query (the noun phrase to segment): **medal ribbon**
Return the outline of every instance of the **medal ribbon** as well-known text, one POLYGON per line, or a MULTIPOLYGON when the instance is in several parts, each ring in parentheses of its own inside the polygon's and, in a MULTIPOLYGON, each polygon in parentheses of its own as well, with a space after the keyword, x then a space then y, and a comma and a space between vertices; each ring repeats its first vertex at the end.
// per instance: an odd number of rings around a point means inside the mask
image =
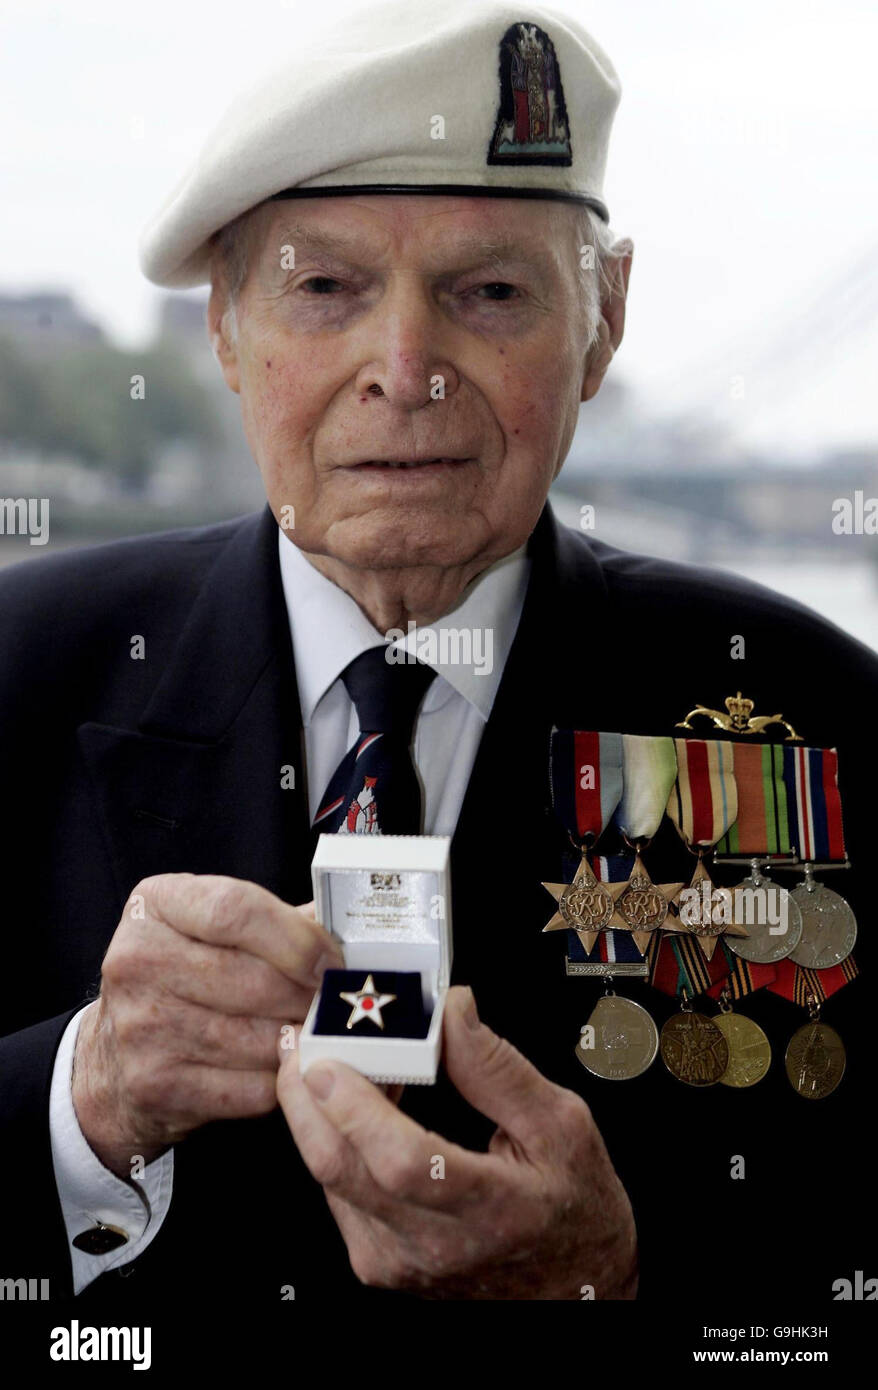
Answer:
POLYGON ((821 1003, 858 976, 859 971, 851 955, 834 967, 815 969, 799 966, 787 957, 776 963, 776 980, 767 986, 772 992, 803 1007, 808 1007, 810 993, 821 1003))
POLYGON ((675 739, 677 758, 677 776, 667 804, 667 812, 686 844, 692 849, 713 847, 737 817, 737 791, 734 776, 732 746, 730 742, 683 739, 675 739))
MULTIPOLYGON (((676 775, 676 754, 673 738, 623 734, 623 793, 614 818, 614 825, 631 844, 642 844, 651 840, 661 822, 676 775)), ((605 962, 640 962, 644 960, 630 932, 615 929, 601 933, 593 955, 605 962)), ((602 873, 594 872, 605 881, 618 881, 629 876, 633 867, 633 860, 625 855, 612 860, 602 860, 602 873)))
POLYGON ((615 825, 631 844, 650 840, 661 822, 677 773, 676 751, 671 737, 655 737, 624 734, 622 738, 623 772, 623 792, 615 817, 615 825))
POLYGON ((709 961, 693 936, 670 934, 659 937, 661 933, 655 933, 648 946, 646 956, 649 967, 648 983, 671 997, 680 997, 685 993, 688 998, 709 991, 715 985, 718 991, 729 974, 729 964, 723 952, 717 950, 709 961))
POLYGON ((610 821, 622 795, 623 778, 622 735, 618 733, 603 733, 554 729, 551 736, 550 767, 553 808, 565 828, 580 843, 586 839, 597 840, 610 821))
POLYGON ((805 861, 818 862, 845 861, 847 856, 844 842, 840 796, 837 781, 837 751, 832 748, 822 749, 784 746, 784 777, 791 814, 791 836, 800 858, 805 861))
POLYGON ((787 789, 785 778, 785 753, 793 751, 778 744, 737 744, 730 744, 738 804, 738 816, 716 847, 719 855, 750 855, 789 856, 791 852, 787 789))
POLYGON ((712 998, 718 998, 724 984, 728 984, 733 999, 739 1000, 763 987, 769 987, 774 983, 777 973, 777 965, 746 961, 730 950, 722 939, 719 946, 725 955, 729 968, 729 973, 726 979, 710 987, 707 992, 712 998))

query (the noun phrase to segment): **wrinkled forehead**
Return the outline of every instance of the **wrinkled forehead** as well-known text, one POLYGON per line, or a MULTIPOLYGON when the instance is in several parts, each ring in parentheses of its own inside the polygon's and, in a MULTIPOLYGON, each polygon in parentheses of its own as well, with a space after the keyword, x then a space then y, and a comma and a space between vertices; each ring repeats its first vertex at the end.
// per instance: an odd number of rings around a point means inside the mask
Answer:
POLYGON ((527 260, 547 264, 572 257, 589 224, 583 209, 573 204, 541 199, 401 195, 287 198, 263 203, 250 215, 251 254, 277 260, 281 247, 293 247, 297 257, 315 255, 330 258, 380 261, 397 264, 410 262, 429 267, 462 260, 496 261, 527 260))

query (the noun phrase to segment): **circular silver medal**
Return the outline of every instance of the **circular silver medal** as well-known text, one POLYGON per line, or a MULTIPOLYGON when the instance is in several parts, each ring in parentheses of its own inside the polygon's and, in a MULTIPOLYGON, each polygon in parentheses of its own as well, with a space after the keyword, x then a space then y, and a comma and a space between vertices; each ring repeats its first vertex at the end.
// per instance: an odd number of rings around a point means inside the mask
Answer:
POLYGON ((791 959, 800 966, 818 969, 834 966, 842 962, 852 951, 857 937, 857 923, 853 912, 846 900, 829 888, 810 877, 792 891, 791 896, 799 908, 803 924, 801 939, 791 954, 791 959))
POLYGON ((627 998, 604 994, 597 1002, 576 1048, 576 1055, 583 1066, 593 1074, 606 1079, 619 1080, 630 1079, 640 1075, 651 1065, 657 1055, 659 1040, 656 1024, 645 1009, 627 998))
POLYGON ((732 890, 733 922, 747 932, 747 936, 735 936, 727 933, 723 939, 727 946, 741 958, 750 962, 766 964, 774 963, 792 955, 800 941, 803 928, 802 917, 799 906, 793 895, 761 873, 758 877, 751 875, 732 890))

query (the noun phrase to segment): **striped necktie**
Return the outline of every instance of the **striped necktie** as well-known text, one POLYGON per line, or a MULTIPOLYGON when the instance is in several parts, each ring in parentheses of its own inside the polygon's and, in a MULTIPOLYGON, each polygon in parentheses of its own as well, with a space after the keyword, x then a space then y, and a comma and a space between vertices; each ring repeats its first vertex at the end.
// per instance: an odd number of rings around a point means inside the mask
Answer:
POLYGON ((410 750, 417 710, 436 671, 420 662, 388 662, 386 644, 361 653, 340 675, 357 711, 360 733, 331 778, 313 823, 314 832, 421 834, 423 811, 420 785, 410 750))

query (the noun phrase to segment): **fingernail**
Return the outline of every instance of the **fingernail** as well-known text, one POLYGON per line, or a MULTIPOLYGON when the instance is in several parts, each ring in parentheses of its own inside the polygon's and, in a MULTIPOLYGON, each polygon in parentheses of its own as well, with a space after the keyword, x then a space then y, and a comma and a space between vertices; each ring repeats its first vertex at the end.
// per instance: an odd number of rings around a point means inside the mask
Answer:
POLYGON ((317 1100, 324 1101, 328 1098, 333 1088, 335 1080, 335 1074, 333 1070, 323 1066, 319 1066, 316 1070, 312 1067, 304 1074, 304 1079, 310 1090, 317 1100))
POLYGON ((469 999, 465 1006, 463 1015, 466 1026, 472 1031, 476 1031, 480 1026, 480 1022, 472 989, 468 989, 469 999))
POLYGON ((343 969, 343 964, 336 955, 329 953, 325 953, 319 959, 313 971, 312 977, 313 981, 316 985, 320 985, 325 971, 331 969, 343 969))

